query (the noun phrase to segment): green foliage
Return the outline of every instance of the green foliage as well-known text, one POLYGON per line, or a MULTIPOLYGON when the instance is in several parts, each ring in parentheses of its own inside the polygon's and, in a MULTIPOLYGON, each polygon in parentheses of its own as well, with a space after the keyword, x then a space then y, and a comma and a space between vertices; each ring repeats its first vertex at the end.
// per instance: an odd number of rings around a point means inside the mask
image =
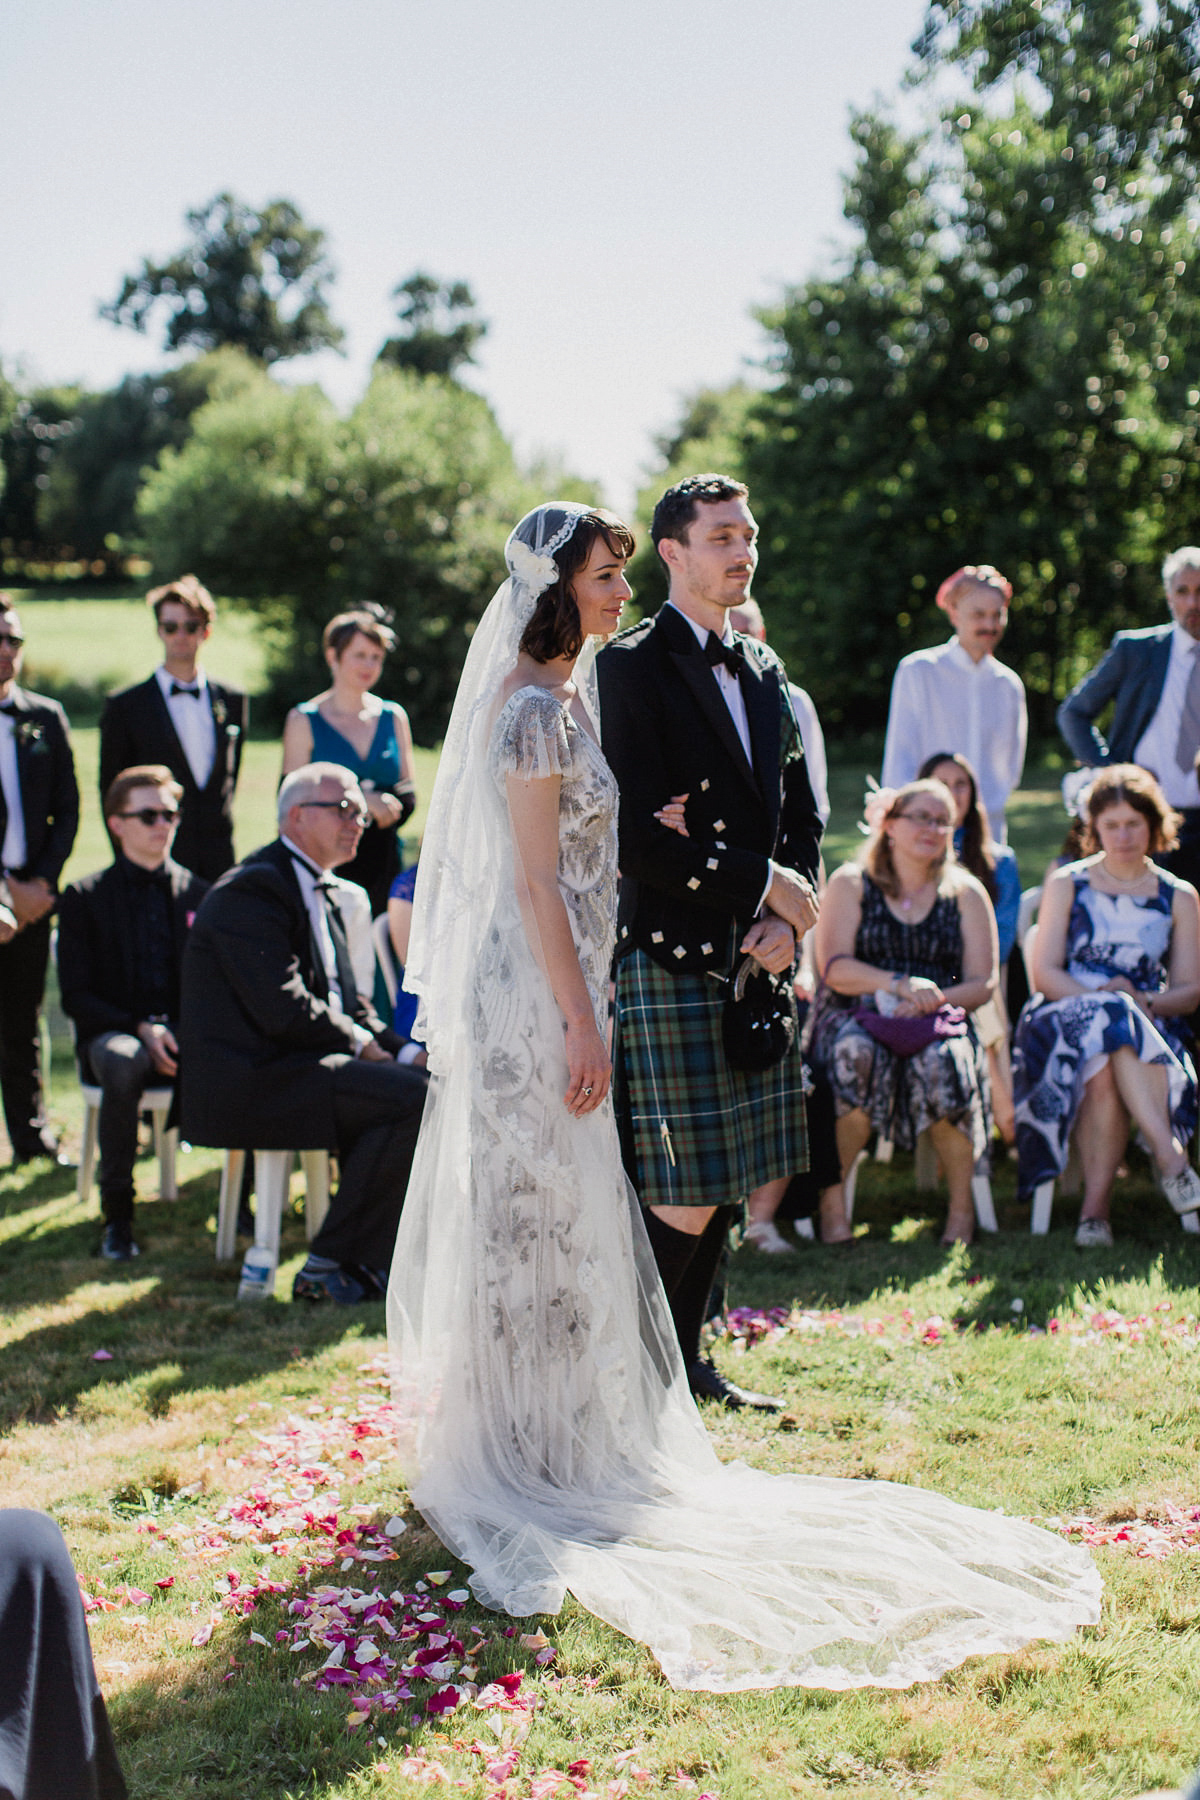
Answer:
POLYGON ((463 365, 475 362, 475 349, 488 330, 488 324, 475 315, 476 302, 470 286, 462 280, 444 284, 427 272, 417 271, 394 290, 393 298, 403 303, 396 308, 403 329, 400 335, 386 341, 378 354, 377 362, 386 366, 409 369, 420 375, 454 376, 463 365))
POLYGON ((765 528, 763 583, 773 636, 834 726, 879 728, 896 659, 945 632, 929 605, 940 578, 963 562, 993 561, 1013 579, 1017 595, 1006 651, 1030 686, 1035 726, 1049 728, 1055 701, 1116 628, 1162 616, 1156 564, 1163 550, 1193 537, 1200 473, 1197 457, 1200 267, 1188 194, 1194 189, 1198 146, 1192 96, 1200 49, 1182 8, 1164 5, 1150 27, 1136 1, 984 0, 933 7, 920 49, 925 73, 965 70, 977 97, 952 103, 941 122, 907 137, 883 117, 863 113, 852 124, 858 162, 845 193, 856 242, 841 274, 794 289, 762 318, 774 340, 775 384, 758 405, 744 463, 765 528))
POLYGON ((115 301, 100 308, 101 316, 144 333, 152 316, 167 315, 165 349, 172 351, 189 346, 208 351, 231 344, 262 364, 341 345, 344 334, 329 315, 327 291, 333 272, 325 252, 323 231, 307 224, 291 201, 276 199, 255 210, 225 191, 185 216, 191 235, 189 245, 162 264, 145 259, 139 274, 127 276, 115 301))
POLYGON ((531 498, 487 403, 449 379, 381 369, 358 407, 343 421, 317 387, 285 389, 263 374, 232 397, 214 399, 195 416, 191 439, 180 452, 166 451, 143 491, 139 513, 158 577, 195 566, 217 591, 242 595, 260 610, 271 636, 273 697, 280 707, 312 693, 324 674, 319 652, 320 631, 336 610, 371 600, 393 610, 399 645, 386 668, 384 689, 406 704, 419 740, 432 743, 442 734, 471 629, 502 570, 500 551, 507 531, 531 498))

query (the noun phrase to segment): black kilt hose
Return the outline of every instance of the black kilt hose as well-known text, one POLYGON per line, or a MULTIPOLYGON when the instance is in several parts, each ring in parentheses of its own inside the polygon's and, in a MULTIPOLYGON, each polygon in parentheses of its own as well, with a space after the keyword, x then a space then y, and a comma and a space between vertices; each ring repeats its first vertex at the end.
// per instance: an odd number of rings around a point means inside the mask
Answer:
POLYGON ((614 1103, 621 1126, 626 1169, 643 1205, 708 1207, 740 1204, 758 1187, 809 1168, 802 1062, 797 1049, 764 1073, 749 1073, 731 1068, 724 1056, 721 1033, 723 993, 706 974, 669 973, 637 949, 617 964, 614 1045, 614 1103))

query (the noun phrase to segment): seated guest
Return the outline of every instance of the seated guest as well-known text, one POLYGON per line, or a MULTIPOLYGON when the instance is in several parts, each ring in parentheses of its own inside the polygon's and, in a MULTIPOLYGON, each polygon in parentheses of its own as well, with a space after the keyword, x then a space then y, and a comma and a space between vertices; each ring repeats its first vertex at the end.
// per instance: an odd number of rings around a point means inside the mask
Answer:
POLYGON ((1200 1208, 1200 1181, 1185 1151, 1197 1120, 1197 1078, 1185 1018, 1200 1002, 1200 901, 1195 888, 1150 860, 1175 848, 1177 818, 1152 775, 1129 763, 1099 770, 1086 793, 1087 855, 1049 875, 1043 893, 1032 958, 1035 992, 1019 1020, 1014 1049, 1020 1193, 1028 1200, 1039 1185, 1063 1173, 1073 1130, 1084 1172, 1084 1200, 1075 1242, 1082 1248, 1109 1247, 1113 1241, 1109 1216, 1112 1187, 1133 1121, 1155 1157, 1165 1197, 1179 1214, 1200 1208))
POLYGON ((955 752, 936 752, 918 770, 919 778, 940 780, 951 793, 956 808, 955 853, 961 866, 979 880, 991 899, 997 927, 1000 980, 994 999, 976 1011, 975 1024, 987 1051, 993 1113, 1002 1139, 1011 1146, 1015 1138, 1008 1016, 1005 1004, 1008 960, 1015 945, 1021 898, 1020 877, 1015 852, 992 838, 988 815, 979 797, 975 773, 967 758, 955 752))
POLYGON ((74 1024, 81 1077, 102 1089, 98 1129, 101 1207, 105 1224, 100 1253, 109 1260, 125 1262, 140 1254, 132 1233, 140 1099, 147 1085, 173 1081, 177 1072, 181 961, 187 931, 209 884, 171 859, 182 790, 165 765, 127 768, 111 783, 105 798, 105 821, 117 852, 112 866, 67 887, 60 899, 58 961, 62 1005, 74 1024))
POLYGON ((353 907, 367 912, 362 889, 329 873, 354 857, 368 814, 356 777, 336 764, 314 763, 285 776, 278 794, 279 838, 224 875, 201 905, 184 960, 180 1038, 186 1072, 181 1091, 182 1128, 193 1143, 240 1149, 329 1149, 339 1157, 341 1180, 327 1217, 293 1286, 293 1297, 350 1304, 384 1296, 399 1214, 407 1183, 426 1089, 425 1073, 410 1065, 420 1051, 381 1022, 355 970, 353 907))
POLYGON ((905 1150, 927 1129, 947 1178, 950 1202, 942 1243, 969 1242, 975 1229, 971 1183, 976 1163, 988 1150, 989 1120, 985 1055, 969 1017, 960 1035, 942 1033, 957 1024, 942 1009, 955 1006, 970 1014, 993 995, 997 982, 996 928, 990 901, 980 882, 957 864, 952 845, 955 810, 951 795, 941 782, 921 780, 875 794, 869 812, 870 836, 859 861, 842 865, 829 880, 816 931, 815 948, 823 985, 817 1004, 811 1055, 831 1080, 838 1117, 837 1132, 843 1179, 873 1130, 905 1150), (908 1053, 880 1042, 868 1027, 875 1014, 913 1023, 936 1015, 942 1030, 908 1053))
POLYGON ((393 952, 397 981, 397 992, 394 1006, 393 1027, 401 1036, 411 1038, 417 1015, 417 997, 404 989, 403 984, 413 913, 413 905, 417 868, 415 863, 395 877, 388 895, 387 915, 389 938, 393 952))

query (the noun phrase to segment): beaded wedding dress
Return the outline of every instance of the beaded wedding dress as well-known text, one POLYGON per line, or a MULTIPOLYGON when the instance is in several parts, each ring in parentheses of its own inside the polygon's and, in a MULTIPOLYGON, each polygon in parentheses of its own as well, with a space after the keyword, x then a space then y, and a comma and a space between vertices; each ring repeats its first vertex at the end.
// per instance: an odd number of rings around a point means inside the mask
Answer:
POLYGON ((560 778, 558 883, 598 1021, 604 1022, 615 913, 617 788, 587 719, 537 687, 498 697, 550 557, 584 509, 540 507, 509 540, 510 575, 475 637, 443 755, 417 885, 416 928, 408 966, 421 1000, 433 1077, 391 1271, 389 1329, 402 1467, 415 1504, 444 1544, 471 1567, 471 1586, 483 1604, 515 1616, 557 1612, 568 1591, 589 1611, 649 1647, 672 1686, 720 1691, 785 1685, 901 1687, 936 1676, 971 1655, 1012 1650, 1038 1638, 1061 1639, 1098 1618, 1101 1582, 1088 1553, 1035 1526, 901 1485, 768 1474, 717 1460, 691 1396, 636 1201, 623 1172, 611 1105, 575 1120, 562 1102, 568 1079, 561 1018, 520 900, 505 782, 560 778))

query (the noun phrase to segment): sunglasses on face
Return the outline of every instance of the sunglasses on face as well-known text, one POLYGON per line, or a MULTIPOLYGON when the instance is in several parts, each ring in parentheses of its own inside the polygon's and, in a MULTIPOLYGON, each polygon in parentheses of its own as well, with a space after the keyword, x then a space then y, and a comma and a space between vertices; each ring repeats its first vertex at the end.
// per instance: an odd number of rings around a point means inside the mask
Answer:
POLYGON ((334 810, 345 816, 351 816, 359 826, 365 826, 370 815, 356 803, 346 797, 336 801, 312 801, 299 804, 303 807, 334 810))
POLYGON ((165 807, 157 808, 148 807, 132 811, 127 811, 116 815, 123 819, 135 819, 145 826, 150 827, 161 821, 174 824, 178 819, 179 815, 178 809, 165 807))
POLYGON ((0 631, 0 646, 6 646, 13 649, 18 649, 22 647, 25 641, 23 636, 15 633, 0 631))
POLYGON ((190 636, 198 635, 204 628, 204 623, 200 621, 173 621, 161 620, 159 624, 159 631, 166 635, 173 635, 181 631, 190 636))

